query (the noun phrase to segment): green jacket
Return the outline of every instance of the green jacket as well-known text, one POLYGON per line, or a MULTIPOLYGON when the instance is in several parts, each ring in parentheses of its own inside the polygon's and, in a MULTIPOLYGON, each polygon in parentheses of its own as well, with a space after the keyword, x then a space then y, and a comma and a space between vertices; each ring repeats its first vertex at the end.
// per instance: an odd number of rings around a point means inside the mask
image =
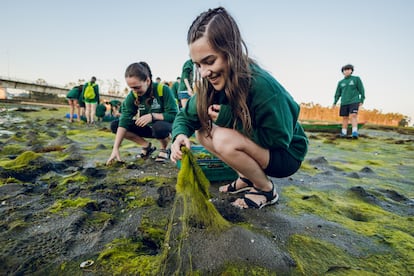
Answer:
POLYGON ((345 78, 338 82, 336 92, 334 98, 334 106, 338 101, 341 97, 341 105, 346 105, 356 103, 364 103, 365 97, 365 93, 363 85, 361 80, 358 76, 350 76, 345 78))
MULTIPOLYGON (((308 144, 308 140, 301 125, 299 124, 298 119, 300 107, 286 90, 267 72, 256 65, 252 65, 253 76, 251 88, 247 102, 252 120, 253 129, 251 134, 244 133, 239 121, 236 128, 239 132, 249 136, 255 143, 267 149, 273 150, 280 148, 286 149, 295 159, 303 161, 307 152, 308 144)), ((172 136, 174 140, 178 134, 184 134, 189 137, 197 130, 201 127, 196 108, 196 101, 198 94, 196 93, 187 103, 184 109, 178 113, 173 125, 172 136)), ((233 117, 229 103, 223 91, 219 91, 215 97, 215 104, 221 104, 219 115, 215 124, 222 127, 232 128, 233 124, 233 117)))
POLYGON ((188 79, 190 85, 192 85, 193 79, 193 69, 194 65, 191 59, 188 59, 184 64, 182 70, 181 79, 179 89, 178 91, 186 91, 188 90, 185 84, 184 80, 187 79, 188 79))
POLYGON ((106 106, 103 104, 98 104, 96 107, 96 113, 95 115, 100 118, 103 118, 105 116, 106 112, 106 106))
POLYGON ((175 96, 176 99, 178 99, 178 94, 179 90, 180 82, 176 81, 177 82, 174 82, 171 88, 172 91, 174 96, 175 96))
POLYGON ((130 92, 122 103, 121 108, 121 114, 119 122, 119 126, 128 129, 135 123, 134 117, 135 117, 139 108, 140 115, 144 115, 150 113, 162 113, 165 121, 169 122, 173 122, 178 110, 175 99, 169 87, 161 84, 153 83, 152 91, 154 98, 151 102, 150 96, 148 92, 142 96, 138 97, 140 103, 138 107, 135 103, 136 98, 133 91, 130 92), (162 85, 162 96, 158 94, 158 85, 162 85))
POLYGON ((66 98, 71 99, 78 99, 80 95, 81 91, 80 92, 79 86, 76 86, 74 87, 70 90, 69 91, 66 96, 66 98))

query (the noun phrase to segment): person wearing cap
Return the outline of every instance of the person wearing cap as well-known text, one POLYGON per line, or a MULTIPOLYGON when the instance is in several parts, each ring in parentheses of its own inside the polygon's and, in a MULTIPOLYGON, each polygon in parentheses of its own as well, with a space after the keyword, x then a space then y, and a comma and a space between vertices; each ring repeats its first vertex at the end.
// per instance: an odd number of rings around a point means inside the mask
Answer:
POLYGON ((347 130, 350 118, 352 126, 352 138, 357 139, 359 134, 358 133, 358 111, 360 106, 364 103, 365 97, 365 93, 363 84, 361 80, 358 76, 353 76, 354 67, 350 64, 342 66, 341 71, 344 76, 344 78, 338 82, 337 88, 334 97, 333 108, 341 97, 339 116, 343 118, 342 125, 342 129, 340 137, 347 137, 347 130))

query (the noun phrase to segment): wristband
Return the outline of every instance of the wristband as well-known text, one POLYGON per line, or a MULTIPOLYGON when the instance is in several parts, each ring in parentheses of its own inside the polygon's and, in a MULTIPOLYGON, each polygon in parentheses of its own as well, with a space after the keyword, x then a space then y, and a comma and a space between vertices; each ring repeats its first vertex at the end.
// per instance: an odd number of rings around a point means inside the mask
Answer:
POLYGON ((155 119, 153 113, 151 113, 152 122, 154 122, 155 119))

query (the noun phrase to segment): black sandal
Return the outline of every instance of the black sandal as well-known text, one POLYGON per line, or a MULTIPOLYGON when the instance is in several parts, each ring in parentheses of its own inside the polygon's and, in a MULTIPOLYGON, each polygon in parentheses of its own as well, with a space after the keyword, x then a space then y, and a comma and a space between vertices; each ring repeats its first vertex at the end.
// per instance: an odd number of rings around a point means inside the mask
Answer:
MULTIPOLYGON (((266 206, 274 204, 278 201, 279 197, 278 193, 276 192, 274 184, 272 180, 270 178, 270 180, 272 184, 272 190, 267 192, 254 188, 257 191, 251 191, 247 192, 243 198, 242 198, 248 207, 249 208, 255 208, 260 209, 266 206), (246 197, 248 194, 265 196, 266 200, 266 201, 262 203, 257 203, 249 198, 246 197)), ((234 207, 238 207, 240 206, 236 206, 234 207)), ((239 207, 242 208, 244 207, 239 207)))
POLYGON ((160 153, 158 155, 155 160, 156 162, 163 163, 167 162, 170 158, 170 153, 172 152, 168 149, 160 149, 160 153), (161 155, 161 153, 163 153, 166 155, 161 155))
POLYGON ((227 190, 225 191, 222 193, 235 194, 250 190, 253 186, 253 183, 248 179, 243 177, 239 177, 239 178, 235 180, 227 186, 227 190), (239 179, 246 184, 247 184, 247 186, 239 189, 236 189, 236 184, 238 179, 239 179))
POLYGON ((151 143, 151 141, 147 147, 143 147, 141 148, 141 152, 138 156, 137 154, 137 158, 145 159, 149 159, 148 158, 156 149, 155 145, 153 148, 151 143))

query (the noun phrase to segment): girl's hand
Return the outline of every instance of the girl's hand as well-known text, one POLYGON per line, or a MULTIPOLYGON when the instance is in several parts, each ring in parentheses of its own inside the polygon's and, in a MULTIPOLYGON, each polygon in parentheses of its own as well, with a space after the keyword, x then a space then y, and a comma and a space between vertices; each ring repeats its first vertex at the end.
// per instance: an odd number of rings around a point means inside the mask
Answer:
POLYGON ((141 116, 137 119, 136 118, 135 124, 140 127, 143 127, 152 122, 152 115, 150 114, 146 114, 141 116))
POLYGON ((178 161, 176 160, 181 160, 182 158, 181 146, 184 146, 190 149, 191 145, 189 138, 185 135, 183 134, 181 134, 177 136, 174 142, 171 146, 171 153, 170 158, 172 162, 176 163, 178 161))
POLYGON ((113 150, 111 155, 107 161, 106 164, 107 166, 111 164, 115 159, 120 162, 122 161, 120 157, 120 154, 118 150, 113 150))
POLYGON ((212 105, 210 105, 208 109, 208 114, 211 120, 214 122, 217 120, 219 113, 220 109, 220 105, 214 104, 212 105))

